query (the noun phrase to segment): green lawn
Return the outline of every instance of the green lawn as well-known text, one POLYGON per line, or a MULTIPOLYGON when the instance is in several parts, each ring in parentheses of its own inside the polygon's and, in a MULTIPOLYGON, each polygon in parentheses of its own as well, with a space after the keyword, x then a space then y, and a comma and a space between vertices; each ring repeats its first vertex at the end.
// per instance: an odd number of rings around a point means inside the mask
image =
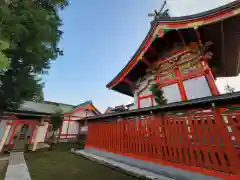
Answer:
POLYGON ((0 162, 0 180, 4 180, 7 168, 8 164, 8 163, 7 159, 6 161, 2 160, 0 162))
POLYGON ((79 155, 71 154, 73 153, 67 152, 73 147, 79 147, 79 145, 74 144, 70 144, 64 143, 66 144, 60 144, 55 150, 51 151, 42 150, 35 152, 25 153, 25 157, 29 170, 32 180, 79 180, 79 179, 84 180, 137 180, 132 177, 99 164, 88 160, 79 155))

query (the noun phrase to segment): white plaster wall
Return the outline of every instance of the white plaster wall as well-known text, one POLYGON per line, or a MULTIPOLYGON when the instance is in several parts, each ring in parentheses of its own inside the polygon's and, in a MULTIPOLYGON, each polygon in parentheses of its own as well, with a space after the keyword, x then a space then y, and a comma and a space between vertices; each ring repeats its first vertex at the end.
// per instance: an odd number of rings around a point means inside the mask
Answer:
POLYGON ((4 134, 7 123, 7 120, 1 120, 0 125, 0 141, 1 141, 4 134))
MULTIPOLYGON (((134 106, 137 110, 138 106, 138 96, 145 96, 150 95, 152 94, 150 90, 150 89, 152 82, 153 77, 154 79, 153 75, 146 75, 146 77, 144 78, 140 78, 137 82, 138 88, 134 93, 134 102, 135 106, 134 106), (146 89, 144 90, 143 91, 142 90, 142 89, 146 89), (141 90, 142 92, 140 93, 139 93, 141 90)), ((152 103, 151 98, 145 98, 147 99, 142 99, 140 102, 140 106, 141 108, 146 107, 152 106, 152 103)))
POLYGON ((135 90, 134 95, 134 109, 138 109, 138 96, 135 90))
POLYGON ((62 125, 61 134, 66 134, 67 132, 68 125, 68 121, 64 121, 62 125))
POLYGON ((83 111, 77 112, 72 114, 72 116, 78 116, 76 117, 72 117, 69 119, 73 120, 77 120, 82 117, 85 117, 86 115, 86 110, 81 110, 83 111))
POLYGON ((162 89, 164 96, 167 100, 167 104, 168 103, 178 102, 181 101, 181 96, 179 88, 177 84, 176 82, 176 84, 172 84, 167 86, 162 87, 162 89))
POLYGON ((80 131, 82 131, 79 133, 83 134, 87 134, 88 130, 88 126, 86 125, 84 126, 82 126, 80 131))
POLYGON ((79 130, 79 123, 77 122, 70 121, 69 123, 68 134, 78 134, 79 130))
POLYGON ((202 76, 187 80, 186 80, 183 82, 185 90, 186 90, 187 97, 189 100, 199 98, 210 96, 212 96, 212 94, 208 83, 205 77, 206 76, 202 76))
MULTIPOLYGON (((9 141, 14 129, 14 126, 11 126, 8 136, 5 142, 5 144, 8 144, 9 141)), ((18 128, 19 130, 19 127, 18 128)), ((13 139, 13 141, 14 141, 14 140, 13 139)))
POLYGON ((151 93, 150 89, 149 89, 152 83, 152 79, 154 78, 153 75, 147 75, 149 76, 144 79, 145 80, 139 79, 137 83, 138 85, 138 89, 134 92, 136 93, 140 92, 142 89, 146 87, 149 81, 150 81, 150 83, 146 89, 140 93, 140 96, 143 96, 151 94, 151 93))
POLYGON ((96 115, 95 112, 91 111, 88 111, 87 116, 87 117, 91 116, 95 116, 96 115))
POLYGON ((35 138, 37 138, 37 142, 44 142, 45 141, 45 137, 47 130, 48 126, 48 122, 44 122, 44 126, 40 126, 38 130, 39 130, 39 133, 37 137, 35 132, 35 134, 33 138, 33 143, 35 140, 35 138))
MULTIPOLYGON (((62 134, 66 134, 67 132, 67 128, 68 130, 68 134, 78 134, 81 129, 79 129, 79 118, 89 116, 93 116, 96 114, 92 111, 83 110, 79 112, 77 112, 72 114, 72 116, 78 116, 76 117, 70 117, 70 120, 76 120, 76 122, 72 121, 69 122, 69 126, 68 123, 68 121, 64 121, 63 124, 62 130, 62 134)), ((63 138, 65 138, 65 136, 60 137, 63 138)), ((67 117, 66 119, 68 119, 67 117)))

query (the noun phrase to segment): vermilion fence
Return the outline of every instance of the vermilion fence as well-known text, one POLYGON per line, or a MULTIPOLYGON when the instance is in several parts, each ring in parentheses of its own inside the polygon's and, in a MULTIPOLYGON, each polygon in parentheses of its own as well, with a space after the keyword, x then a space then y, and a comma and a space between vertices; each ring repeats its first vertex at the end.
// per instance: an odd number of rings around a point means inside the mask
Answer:
POLYGON ((240 114, 238 110, 233 110, 229 112, 221 108, 210 108, 206 111, 201 110, 189 111, 186 109, 182 110, 181 113, 149 113, 144 115, 124 117, 106 117, 104 122, 100 119, 93 122, 89 121, 88 134, 86 143, 86 147, 90 148, 94 148, 114 153, 132 157, 157 163, 175 165, 184 165, 184 167, 194 167, 237 175, 240 175, 240 153, 239 149, 240 143, 240 114))

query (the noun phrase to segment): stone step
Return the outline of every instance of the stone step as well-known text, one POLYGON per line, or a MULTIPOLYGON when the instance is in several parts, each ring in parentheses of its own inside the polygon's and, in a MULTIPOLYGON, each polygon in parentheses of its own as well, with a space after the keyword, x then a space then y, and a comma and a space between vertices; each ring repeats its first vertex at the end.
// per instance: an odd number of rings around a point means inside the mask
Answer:
POLYGON ((72 148, 71 152, 77 154, 81 155, 88 159, 99 163, 106 166, 110 167, 110 168, 118 170, 130 175, 139 178, 137 179, 152 180, 175 180, 175 178, 172 178, 160 175, 143 169, 120 162, 112 160, 113 159, 106 158, 90 153, 86 152, 83 150, 78 150, 74 151, 72 148))
POLYGON ((27 150, 23 149, 13 149, 8 152, 25 152, 27 150))

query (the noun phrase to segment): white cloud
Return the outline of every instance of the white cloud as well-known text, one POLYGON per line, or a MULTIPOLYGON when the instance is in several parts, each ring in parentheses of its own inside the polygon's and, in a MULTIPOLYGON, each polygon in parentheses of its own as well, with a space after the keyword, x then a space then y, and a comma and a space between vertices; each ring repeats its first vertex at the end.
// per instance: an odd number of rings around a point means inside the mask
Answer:
POLYGON ((226 4, 230 2, 232 2, 235 0, 167 0, 167 5, 170 10, 171 15, 174 16, 180 16, 193 14, 198 13, 212 9, 226 4))
POLYGON ((228 84, 236 90, 236 91, 240 91, 240 74, 239 76, 227 78, 218 78, 216 82, 218 88, 220 92, 220 93, 224 93, 225 92, 224 88, 226 84, 228 84))
MULTIPOLYGON (((235 0, 167 0, 167 6, 170 10, 171 16, 180 16, 189 15, 202 12, 205 11, 221 6, 234 1, 235 0)), ((226 78, 218 78, 216 81, 217 86, 219 89, 220 93, 224 93, 224 87, 227 83, 232 87, 236 89, 234 90, 240 91, 240 75, 236 77, 226 78)))

